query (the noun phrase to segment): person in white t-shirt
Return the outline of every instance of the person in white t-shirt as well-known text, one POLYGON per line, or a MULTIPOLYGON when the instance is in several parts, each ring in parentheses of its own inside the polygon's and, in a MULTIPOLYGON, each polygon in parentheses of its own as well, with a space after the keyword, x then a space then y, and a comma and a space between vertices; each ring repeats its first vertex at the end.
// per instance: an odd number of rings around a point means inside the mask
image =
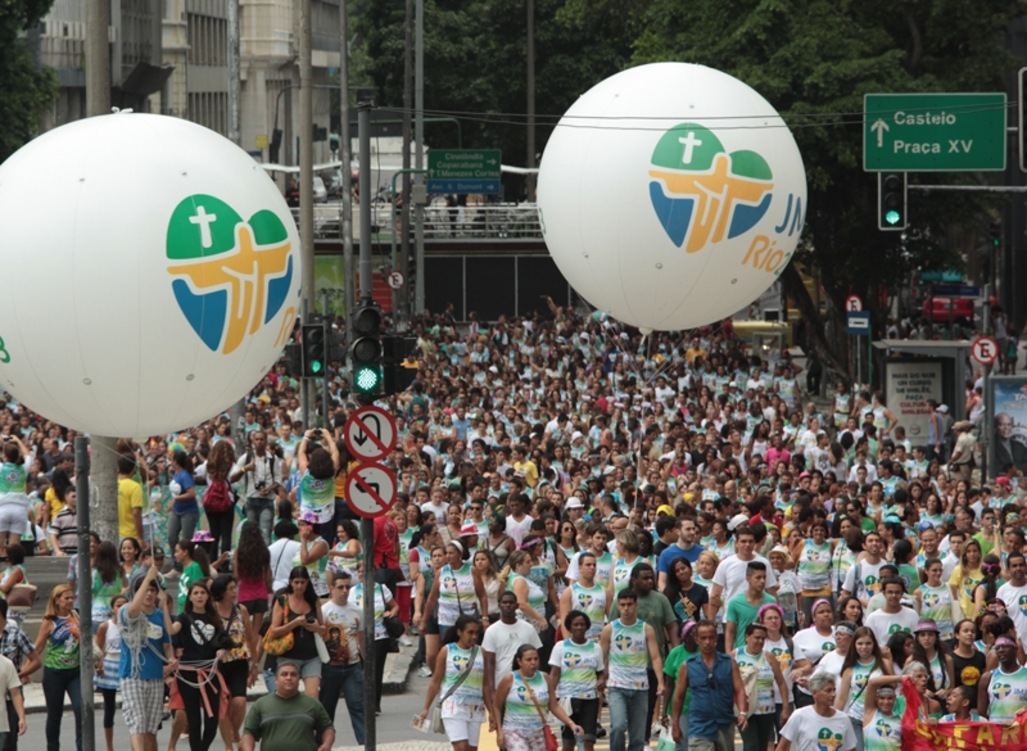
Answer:
POLYGON ((1022 552, 1010 552, 1007 558, 1006 564, 1009 580, 999 588, 996 595, 998 599, 1005 603, 1009 614, 1015 625, 1017 634, 1021 641, 1027 644, 1027 617, 1024 613, 1024 609, 1027 605, 1027 560, 1022 552))
POLYGON ((848 717, 845 713, 835 708, 837 676, 821 671, 809 678, 809 688, 814 700, 813 705, 797 709, 780 730, 780 739, 775 751, 790 751, 794 743, 796 751, 819 751, 825 748, 831 748, 835 751, 854 751, 856 747, 856 737, 848 717))
POLYGON ((901 631, 912 634, 913 630, 917 625, 919 618, 914 610, 902 606, 901 601, 905 591, 904 581, 896 576, 883 580, 883 590, 885 598, 885 606, 866 616, 865 625, 873 631, 879 644, 886 644, 892 634, 901 631))
POLYGON ((517 597, 512 591, 505 591, 499 597, 498 604, 501 618, 499 622, 491 623, 486 630, 482 645, 484 657, 484 682, 487 686, 491 680, 493 685, 497 686, 502 678, 513 672, 512 664, 515 653, 522 644, 529 644, 537 648, 541 647, 541 641, 534 626, 528 622, 517 619, 516 615, 518 606, 517 597))
POLYGON ((749 527, 743 525, 735 531, 735 555, 724 558, 717 567, 713 577, 713 586, 710 595, 710 601, 715 611, 747 588, 746 575, 748 564, 754 561, 760 561, 766 565, 767 570, 766 591, 771 594, 776 593, 777 578, 768 560, 762 556, 754 553, 755 543, 754 531, 749 527))

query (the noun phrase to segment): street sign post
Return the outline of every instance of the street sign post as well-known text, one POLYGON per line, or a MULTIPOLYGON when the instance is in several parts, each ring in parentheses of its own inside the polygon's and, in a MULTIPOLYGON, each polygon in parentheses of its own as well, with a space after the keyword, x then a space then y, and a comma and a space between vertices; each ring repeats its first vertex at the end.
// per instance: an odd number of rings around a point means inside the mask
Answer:
POLYGON ((343 437, 346 447, 352 456, 362 462, 374 462, 384 458, 395 448, 397 437, 396 425, 391 415, 386 410, 370 405, 356 410, 347 420, 344 426, 343 437))
POLYGON ((998 342, 993 337, 987 336, 980 336, 973 340, 971 348, 971 355, 974 360, 980 364, 986 366, 992 366, 998 358, 999 350, 998 342))
POLYGON ((866 312, 857 312, 849 311, 847 314, 847 333, 851 335, 864 336, 869 334, 870 322, 870 314, 866 312))
POLYGON ((1006 165, 1006 93, 977 93, 897 94, 875 93, 864 96, 864 170, 921 172, 940 171, 1002 171, 1006 165))
POLYGON ((487 193, 497 194, 501 192, 501 149, 432 149, 428 155, 428 174, 427 189, 429 193, 449 193, 454 194, 487 193))
POLYGON ((853 294, 846 297, 845 302, 845 310, 848 312, 861 312, 863 309, 863 300, 857 295, 853 294))
POLYGON ((396 476, 389 468, 379 464, 362 464, 351 470, 346 487, 348 508, 363 518, 372 519, 382 515, 389 511, 395 502, 397 490, 396 476))

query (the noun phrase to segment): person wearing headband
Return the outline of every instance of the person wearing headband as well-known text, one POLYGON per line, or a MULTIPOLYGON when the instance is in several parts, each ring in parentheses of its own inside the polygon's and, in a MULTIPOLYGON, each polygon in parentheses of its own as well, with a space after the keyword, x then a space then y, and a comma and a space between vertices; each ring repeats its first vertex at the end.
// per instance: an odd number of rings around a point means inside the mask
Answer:
POLYGON ((822 659, 836 648, 836 643, 833 625, 833 609, 829 600, 823 598, 814 602, 811 608, 813 623, 810 627, 799 631, 793 639, 796 661, 792 674, 796 688, 794 696, 796 708, 812 704, 812 698, 806 684, 810 675, 822 659))
POLYGON ((841 621, 835 625, 834 636, 836 646, 834 650, 825 655, 818 663, 813 671, 813 675, 824 672, 829 673, 834 676, 840 676, 856 628, 855 624, 849 621, 841 621))
POLYGON ((865 690, 863 722, 864 751, 901 751, 901 715, 894 712, 897 695, 894 679, 901 681, 901 676, 875 675, 869 679, 865 690))
POLYGON ((1007 636, 997 636, 993 647, 999 659, 999 665, 982 676, 981 683, 986 689, 979 691, 979 712, 991 722, 1005 724, 1014 722, 1023 705, 1022 697, 1027 696, 1027 668, 1018 663, 1016 642, 1007 636))

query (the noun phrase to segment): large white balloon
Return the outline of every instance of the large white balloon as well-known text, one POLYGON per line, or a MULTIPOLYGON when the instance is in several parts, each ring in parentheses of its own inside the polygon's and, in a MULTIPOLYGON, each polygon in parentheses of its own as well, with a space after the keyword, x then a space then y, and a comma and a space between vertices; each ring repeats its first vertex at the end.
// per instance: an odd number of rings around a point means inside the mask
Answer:
POLYGON ((538 202, 545 240, 553 259, 574 289, 592 304, 624 322, 648 330, 679 330, 722 320, 750 303, 772 284, 792 256, 802 228, 806 199, 805 171, 794 138, 774 108, 748 85, 720 71, 694 64, 656 63, 629 69, 602 81, 579 98, 561 119, 545 149, 538 178, 538 202))
POLYGON ((195 424, 220 413, 256 384, 277 359, 297 316, 302 275, 299 242, 292 216, 276 186, 247 153, 215 132, 181 119, 155 115, 124 113, 79 120, 39 136, 0 165, 0 252, 6 276, 0 306, 0 386, 31 409, 66 426, 110 437, 152 435, 195 424))

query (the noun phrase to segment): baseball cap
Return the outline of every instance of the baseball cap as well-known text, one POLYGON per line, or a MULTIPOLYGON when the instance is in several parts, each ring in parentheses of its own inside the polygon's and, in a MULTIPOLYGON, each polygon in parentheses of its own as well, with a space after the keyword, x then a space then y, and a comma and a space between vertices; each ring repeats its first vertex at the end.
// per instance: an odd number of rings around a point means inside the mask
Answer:
POLYGON ((1001 476, 995 479, 995 483, 1005 487, 1009 487, 1011 483, 1009 478, 1005 476, 1001 476))
POLYGON ((569 509, 584 508, 584 504, 581 499, 576 497, 572 497, 564 504, 564 508, 569 509))
POLYGON ((480 531, 477 526, 472 520, 464 523, 460 529, 459 535, 462 537, 465 536, 476 536, 480 534, 480 531))

